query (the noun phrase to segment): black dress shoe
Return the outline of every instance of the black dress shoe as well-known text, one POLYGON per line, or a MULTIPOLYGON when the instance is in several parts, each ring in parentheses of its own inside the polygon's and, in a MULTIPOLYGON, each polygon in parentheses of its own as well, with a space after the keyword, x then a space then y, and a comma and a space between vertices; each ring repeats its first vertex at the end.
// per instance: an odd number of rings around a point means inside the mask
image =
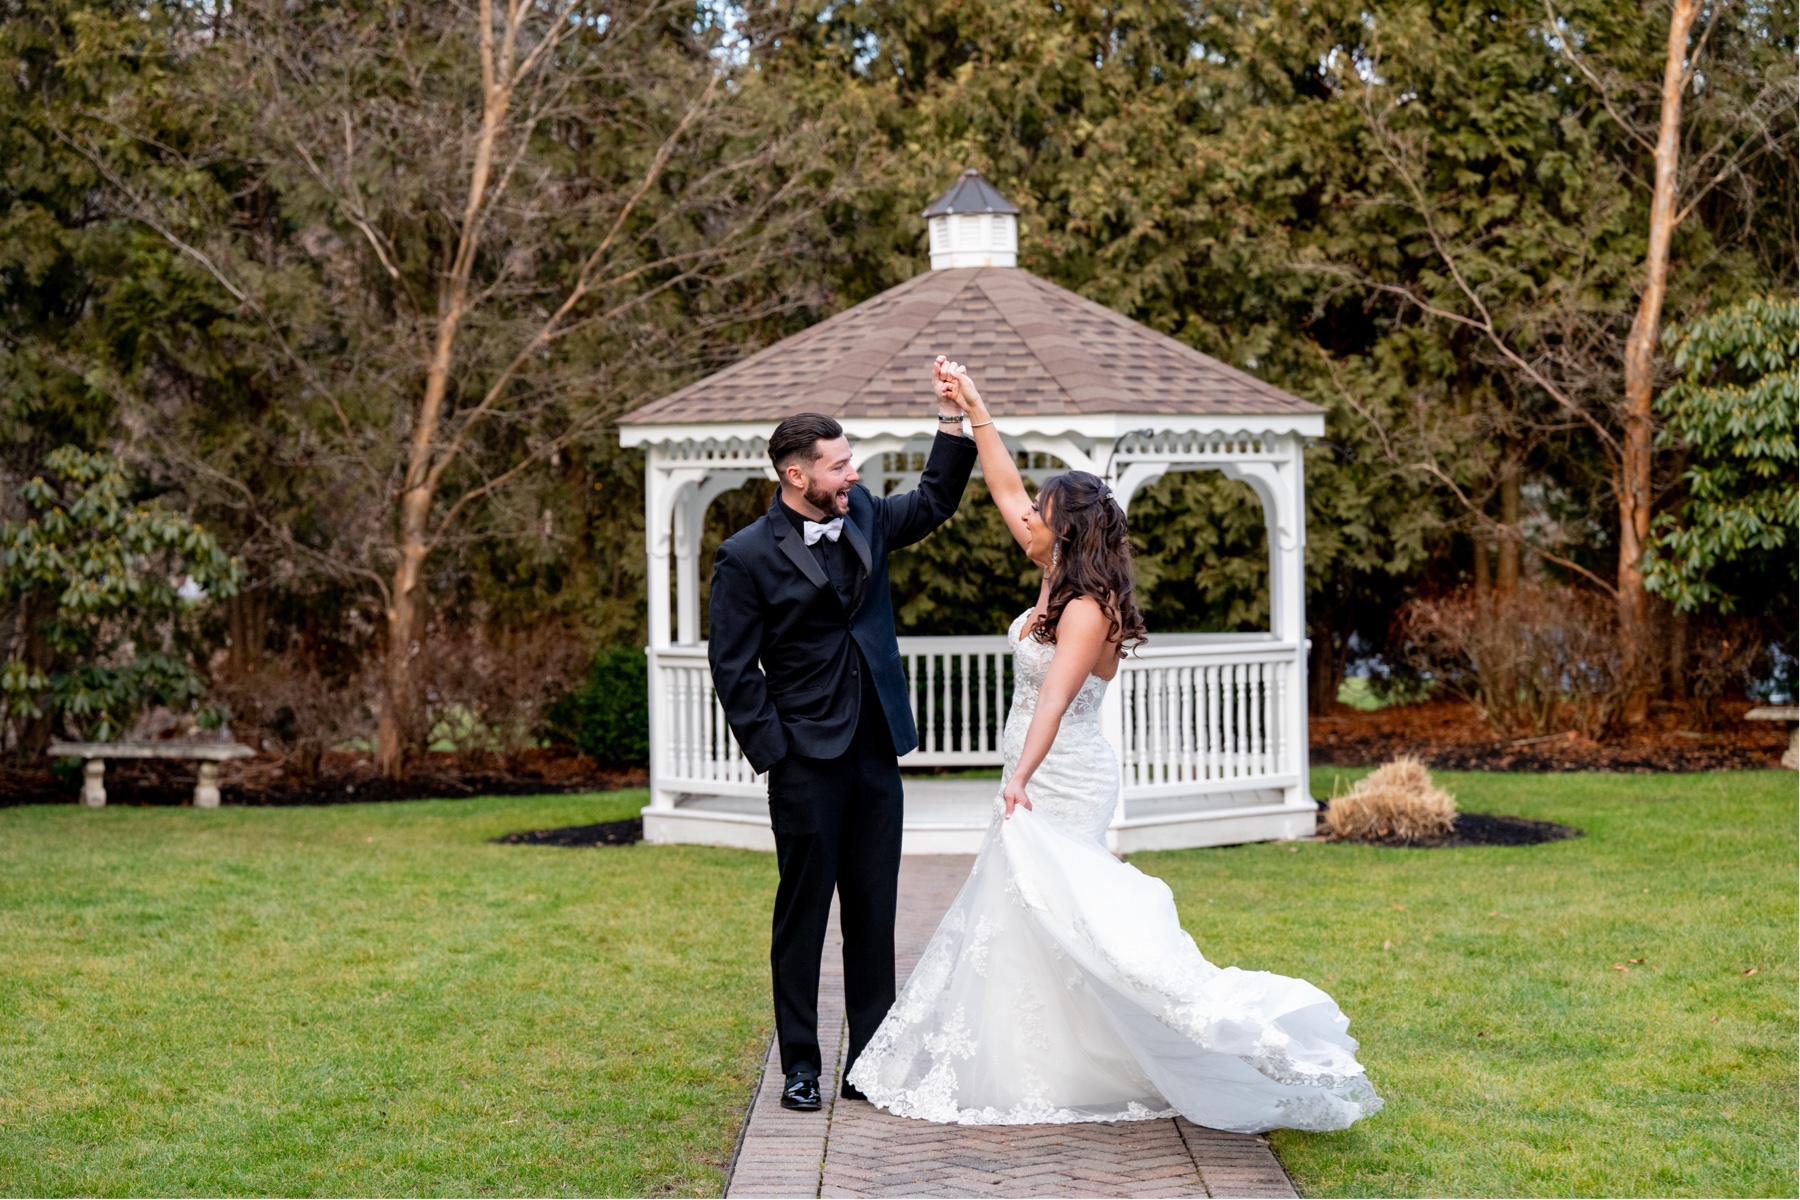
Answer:
POLYGON ((841 1098, 867 1102, 867 1096, 846 1079, 842 1084, 840 1091, 841 1098))
POLYGON ((818 1081, 812 1078, 797 1075, 787 1077, 780 1101, 782 1107, 800 1111, 817 1111, 822 1107, 818 1081))

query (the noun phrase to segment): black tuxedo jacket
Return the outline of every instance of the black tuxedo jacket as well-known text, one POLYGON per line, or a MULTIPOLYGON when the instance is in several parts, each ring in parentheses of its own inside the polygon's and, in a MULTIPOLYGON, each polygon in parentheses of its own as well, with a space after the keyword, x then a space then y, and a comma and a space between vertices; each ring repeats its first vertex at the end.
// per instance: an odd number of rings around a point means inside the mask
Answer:
POLYGON ((791 753, 829 759, 847 752, 855 734, 867 669, 884 712, 896 755, 909 753, 918 743, 895 635, 887 565, 887 552, 919 541, 954 513, 978 455, 972 440, 939 433, 916 489, 889 497, 876 497, 860 484, 852 488, 840 546, 847 544, 861 573, 846 607, 819 561, 775 500, 767 514, 723 543, 716 553, 711 581, 708 655, 712 676, 730 726, 752 767, 761 774, 791 753))

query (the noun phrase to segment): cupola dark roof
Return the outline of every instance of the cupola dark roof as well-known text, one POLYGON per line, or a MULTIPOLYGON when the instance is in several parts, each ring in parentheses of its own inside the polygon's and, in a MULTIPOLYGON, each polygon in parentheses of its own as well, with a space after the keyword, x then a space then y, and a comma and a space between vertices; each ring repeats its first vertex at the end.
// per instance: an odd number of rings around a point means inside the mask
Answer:
POLYGON ((1021 211, 1003 196, 982 175, 979 170, 971 168, 965 171, 951 187, 924 209, 921 215, 925 217, 972 213, 993 213, 1015 215, 1021 211))

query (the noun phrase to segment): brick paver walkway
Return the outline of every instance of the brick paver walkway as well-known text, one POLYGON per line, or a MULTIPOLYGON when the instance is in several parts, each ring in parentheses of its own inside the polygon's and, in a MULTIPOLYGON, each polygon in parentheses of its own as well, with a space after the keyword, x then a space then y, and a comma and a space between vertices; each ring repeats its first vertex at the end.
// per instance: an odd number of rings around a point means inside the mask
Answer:
MULTIPOLYGON (((841 943, 834 913, 821 971, 820 1045, 837 1048, 820 1081, 827 1108, 820 1113, 796 1113, 780 1108, 781 1071, 775 1047, 771 1048, 727 1186, 728 1197, 978 1196, 1293 1197, 1297 1194, 1263 1138, 1204 1129, 1183 1120, 1035 1126, 982 1127, 942 1125, 896 1117, 863 1102, 836 1099, 843 1042, 841 943)), ((902 977, 909 973, 973 863, 965 856, 910 856, 902 861, 897 951, 902 977)))

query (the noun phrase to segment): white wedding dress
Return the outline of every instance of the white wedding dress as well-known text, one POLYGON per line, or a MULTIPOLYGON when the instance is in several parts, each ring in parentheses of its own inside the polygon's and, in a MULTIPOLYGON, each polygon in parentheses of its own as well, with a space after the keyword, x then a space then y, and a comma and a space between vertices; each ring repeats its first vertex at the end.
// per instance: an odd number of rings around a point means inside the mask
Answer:
MULTIPOLYGON (((1106 681, 1091 675, 1070 705, 1051 750, 1026 787, 1033 806, 1005 819, 1001 802, 969 875, 896 1002, 847 1077, 870 1101, 899 1115, 939 1122, 984 1125, 1136 1120, 1180 1115, 1210 1128, 1253 1133, 1279 1127, 1319 1131, 1343 1128, 1382 1107, 1357 1058, 1347 1019, 1327 993, 1300 979, 1209 964, 1180 925, 1168 885, 1112 857, 1104 841, 1121 783, 1115 755, 1098 722, 1106 681)), ((1019 637, 1024 614, 1011 626, 1016 691, 1003 736, 1007 776, 1017 762, 1054 647, 1019 637)))

